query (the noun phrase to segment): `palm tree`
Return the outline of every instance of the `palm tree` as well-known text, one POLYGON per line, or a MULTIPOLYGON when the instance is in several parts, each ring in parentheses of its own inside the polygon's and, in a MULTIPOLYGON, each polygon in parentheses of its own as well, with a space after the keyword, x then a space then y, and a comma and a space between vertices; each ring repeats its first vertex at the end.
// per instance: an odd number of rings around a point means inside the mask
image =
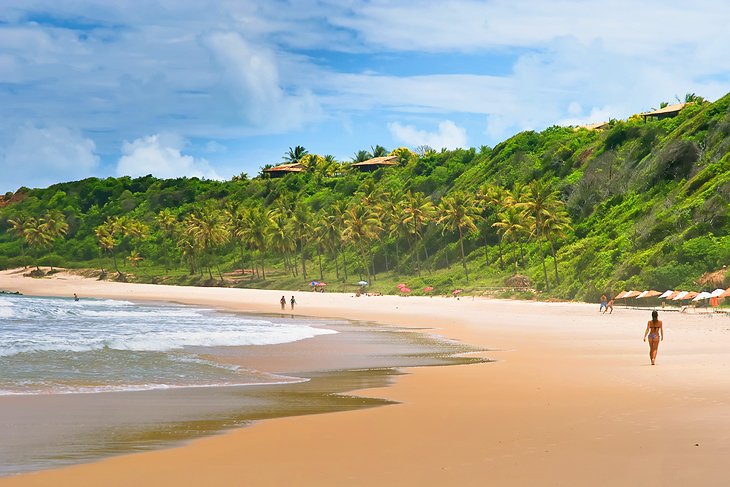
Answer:
POLYGON ((164 264, 166 273, 169 269, 169 261, 167 240, 171 240, 174 236, 177 226, 177 218, 169 208, 162 209, 155 218, 155 221, 162 236, 162 244, 164 264))
POLYGON ((352 162, 355 163, 363 162, 368 160, 371 158, 369 153, 368 152, 364 150, 360 150, 354 154, 354 157, 352 158, 352 162))
POLYGON ((293 277, 297 275, 297 267, 295 262, 292 266, 289 260, 289 253, 296 250, 296 243, 289 230, 285 213, 278 208, 270 209, 267 215, 269 220, 268 231, 268 239, 273 249, 282 254, 284 258, 284 267, 291 271, 293 277))
MULTIPOLYGON (((413 237, 415 244, 422 242, 424 231, 427 225, 433 218, 435 210, 433 203, 422 193, 412 193, 408 191, 405 196, 403 210, 405 217, 403 218, 404 222, 407 226, 409 235, 413 237)), ((417 264, 417 272, 420 277, 420 259, 418 253, 418 248, 416 244, 415 249, 415 253, 417 264)))
POLYGON ((314 214, 310 229, 313 240, 314 239, 317 251, 319 270, 319 279, 324 280, 323 274, 322 257, 322 252, 326 245, 326 241, 330 222, 325 215, 324 211, 320 210, 321 211, 314 214))
POLYGON ((345 228, 343 233, 343 237, 357 248, 360 254, 367 275, 370 276, 370 266, 367 264, 372 260, 370 257, 370 243, 376 238, 380 228, 380 221, 376 216, 370 207, 361 204, 355 203, 348 208, 345 219, 345 228))
POLYGON ((250 246, 257 251, 262 274, 262 279, 266 280, 265 267, 265 252, 269 230, 270 221, 264 211, 261 207, 256 206, 250 209, 248 213, 248 226, 246 234, 250 246))
MULTIPOLYGON (((53 237, 45 221, 41 218, 39 219, 31 219, 25 223, 24 238, 29 247, 35 249, 43 249, 49 247, 53 241, 53 237)), ((36 270, 40 271, 38 263, 36 261, 36 270)))
POLYGON ((307 280, 306 266, 305 262, 306 258, 305 252, 306 248, 306 244, 310 237, 310 227, 312 219, 312 214, 308 207, 302 204, 296 206, 290 217, 289 226, 291 232, 299 246, 303 279, 307 280))
POLYGON ((308 154, 308 150, 303 147, 297 145, 293 150, 290 146, 287 153, 283 156, 283 160, 287 161, 289 163, 300 163, 303 157, 308 154))
POLYGON ((436 222, 444 226, 444 231, 449 230, 458 232, 462 263, 465 274, 467 285, 469 281, 468 269, 466 262, 463 241, 465 233, 475 232, 477 229, 475 222, 479 217, 478 212, 473 199, 463 192, 457 192, 443 198, 438 208, 440 216, 436 222))
POLYGON ((110 254, 112 258, 114 268, 118 275, 122 275, 118 267, 116 257, 114 250, 119 244, 118 239, 121 232, 121 225, 118 217, 108 217, 104 223, 95 228, 95 233, 99 245, 103 252, 110 254))
POLYGON ((524 220, 524 216, 516 207, 511 206, 498 214, 498 221, 492 224, 492 227, 497 228, 500 240, 505 239, 513 243, 513 250, 514 272, 517 275, 517 266, 518 262, 516 248, 516 243, 524 228, 522 223, 524 220))
MULTIPOLYGON (((404 192, 399 189, 394 189, 382 194, 378 205, 378 209, 381 215, 382 228, 395 243, 396 258, 395 266, 397 271, 399 265, 399 256, 400 252, 399 245, 399 240, 400 236, 406 234, 401 232, 402 220, 402 203, 404 192)), ((386 271, 388 271, 388 256, 387 247, 385 247, 385 251, 386 271)))
POLYGON ((563 202, 558 200, 554 211, 546 216, 543 222, 543 233, 548 241, 553 259, 556 284, 560 283, 559 278, 557 262, 554 243, 555 239, 564 237, 570 228, 570 219, 564 208, 563 202))
POLYGON ((244 239, 248 229, 247 210, 239 205, 230 205, 225 211, 227 227, 230 233, 230 239, 234 241, 239 251, 239 262, 242 276, 245 274, 244 253, 244 239))
MULTIPOLYGON (((347 202, 343 200, 338 200, 331 206, 331 210, 334 217, 334 221, 333 225, 339 237, 338 236, 339 241, 337 243, 342 245, 341 253, 342 255, 344 280, 347 281, 348 277, 346 252, 345 252, 348 241, 345 237, 344 232, 346 227, 346 223, 348 208, 347 202)), ((340 248, 338 245, 338 251, 340 248)))
POLYGON ((140 255, 138 251, 136 250, 132 250, 127 258, 127 259, 133 267, 138 267, 139 262, 143 260, 144 260, 140 255))
POLYGON ((20 215, 13 219, 8 220, 8 222, 11 226, 10 228, 11 232, 15 234, 20 240, 20 245, 21 255, 25 254, 24 253, 24 245, 26 241, 25 236, 25 231, 28 226, 35 220, 31 217, 26 215, 20 215))
MULTIPOLYGON (((215 249, 228 241, 229 235, 223 214, 219 211, 208 208, 204 208, 188 216, 185 221, 186 225, 185 231, 191 239, 194 239, 204 256, 207 256, 207 265, 210 279, 213 280, 212 269, 213 253, 215 249)), ((218 271, 222 281, 222 275, 219 268, 218 271)))
POLYGON ((541 239, 545 238, 545 223, 547 219, 554 218, 554 213, 562 204, 558 198, 558 192, 549 188, 547 184, 539 180, 534 180, 528 185, 524 201, 518 205, 524 209, 533 217, 532 228, 532 234, 538 245, 538 249, 541 256, 546 288, 546 290, 550 290, 545 260, 545 253, 541 243, 541 239))
POLYGON ((326 250, 334 257, 336 272, 336 279, 340 280, 339 267, 339 256, 342 232, 340 217, 336 207, 333 205, 322 209, 318 225, 315 230, 318 239, 326 250))
POLYGON ((371 150, 370 155, 371 153, 372 158, 379 157, 383 157, 388 155, 388 151, 383 146, 377 145, 375 147, 371 146, 371 150))
MULTIPOLYGON (((510 191, 503 187, 491 185, 485 185, 477 192, 477 200, 483 203, 485 208, 495 214, 514 204, 514 199, 510 191)), ((504 269, 502 246, 502 239, 498 238, 498 246, 500 269, 504 269)), ((485 214, 484 220, 487 219, 485 214)))

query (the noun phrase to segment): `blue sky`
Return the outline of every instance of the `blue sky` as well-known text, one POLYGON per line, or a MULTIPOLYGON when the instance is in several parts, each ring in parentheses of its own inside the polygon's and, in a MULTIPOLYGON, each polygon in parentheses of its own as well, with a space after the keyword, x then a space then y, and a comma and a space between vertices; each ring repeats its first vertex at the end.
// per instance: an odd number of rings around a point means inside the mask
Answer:
POLYGON ((349 160, 355 152, 378 144, 389 148, 429 145, 437 149, 493 145, 524 129, 540 130, 554 124, 579 124, 629 116, 691 91, 713 100, 730 91, 730 8, 726 1, 581 1, 501 0, 491 1, 279 0, 202 2, 198 0, 103 1, 85 0, 0 0, 0 192, 93 176, 142 175, 150 173, 160 177, 195 176, 225 179, 242 172, 255 176, 263 164, 280 162, 290 146, 302 145, 312 152, 349 160))

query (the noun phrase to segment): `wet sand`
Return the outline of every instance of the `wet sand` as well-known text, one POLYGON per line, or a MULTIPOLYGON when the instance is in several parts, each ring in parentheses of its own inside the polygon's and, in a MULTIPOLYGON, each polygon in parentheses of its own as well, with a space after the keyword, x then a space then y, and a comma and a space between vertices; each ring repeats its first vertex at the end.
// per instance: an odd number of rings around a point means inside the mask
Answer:
MULTIPOLYGON (((360 297, 344 294, 298 293, 295 314, 368 320, 406 327, 429 328, 446 337, 491 350, 482 354, 497 361, 492 363, 408 369, 392 386, 361 389, 356 395, 398 402, 389 406, 327 414, 271 419, 221 435, 199 439, 181 447, 116 457, 90 464, 0 479, 0 485, 139 485, 164 484, 196 485, 518 485, 726 485, 724 462, 730 453, 730 317, 661 313, 667 335, 660 347, 657 367, 648 365, 648 347, 641 339, 649 312, 617 308, 612 316, 598 314, 598 305, 534 303, 464 298, 360 297)), ((35 280, 16 278, 0 272, 0 288, 44 295, 72 295, 174 301, 256 312, 275 312, 282 292, 207 288, 201 289, 109 283, 72 278, 35 280)))

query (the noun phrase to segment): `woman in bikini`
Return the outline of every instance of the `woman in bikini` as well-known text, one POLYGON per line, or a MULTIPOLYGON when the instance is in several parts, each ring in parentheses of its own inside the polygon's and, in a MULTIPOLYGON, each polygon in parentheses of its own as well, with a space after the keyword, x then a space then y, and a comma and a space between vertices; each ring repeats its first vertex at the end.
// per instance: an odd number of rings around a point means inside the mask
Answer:
POLYGON ((654 366, 659 343, 663 338, 663 332, 662 321, 658 320, 658 313, 655 309, 652 313, 652 320, 648 322, 644 335, 644 340, 646 343, 647 337, 649 338, 651 364, 654 366))

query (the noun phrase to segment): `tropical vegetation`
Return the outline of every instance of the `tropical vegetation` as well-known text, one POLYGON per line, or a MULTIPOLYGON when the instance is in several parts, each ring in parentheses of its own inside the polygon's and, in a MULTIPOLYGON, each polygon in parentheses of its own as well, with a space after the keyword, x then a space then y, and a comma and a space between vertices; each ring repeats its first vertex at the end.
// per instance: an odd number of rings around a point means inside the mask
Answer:
POLYGON ((369 281, 373 290, 398 293, 395 283, 407 281, 414 292, 428 285, 443 294, 459 287, 475 294, 506 287, 505 280, 517 274, 525 277, 533 294, 545 297, 588 299, 623 289, 692 287, 703 274, 723 268, 730 260, 730 94, 711 104, 692 93, 685 108, 675 118, 612 120, 604 130, 552 126, 540 132, 524 131, 495 146, 441 151, 424 146, 412 151, 403 147, 390 151, 379 145, 355 152, 351 161, 337 161, 333 156, 312 154, 302 146, 290 147, 283 155, 284 162, 302 165, 304 171, 273 179, 263 172, 252 178, 242 174, 224 182, 194 178, 160 179, 153 177, 90 178, 37 189, 21 188, 0 198, 0 268, 43 265, 98 269, 103 278, 169 283, 303 289, 311 280, 324 281, 333 289, 351 289, 360 280, 369 281), (386 155, 396 155, 399 165, 361 173, 352 163, 386 155))

